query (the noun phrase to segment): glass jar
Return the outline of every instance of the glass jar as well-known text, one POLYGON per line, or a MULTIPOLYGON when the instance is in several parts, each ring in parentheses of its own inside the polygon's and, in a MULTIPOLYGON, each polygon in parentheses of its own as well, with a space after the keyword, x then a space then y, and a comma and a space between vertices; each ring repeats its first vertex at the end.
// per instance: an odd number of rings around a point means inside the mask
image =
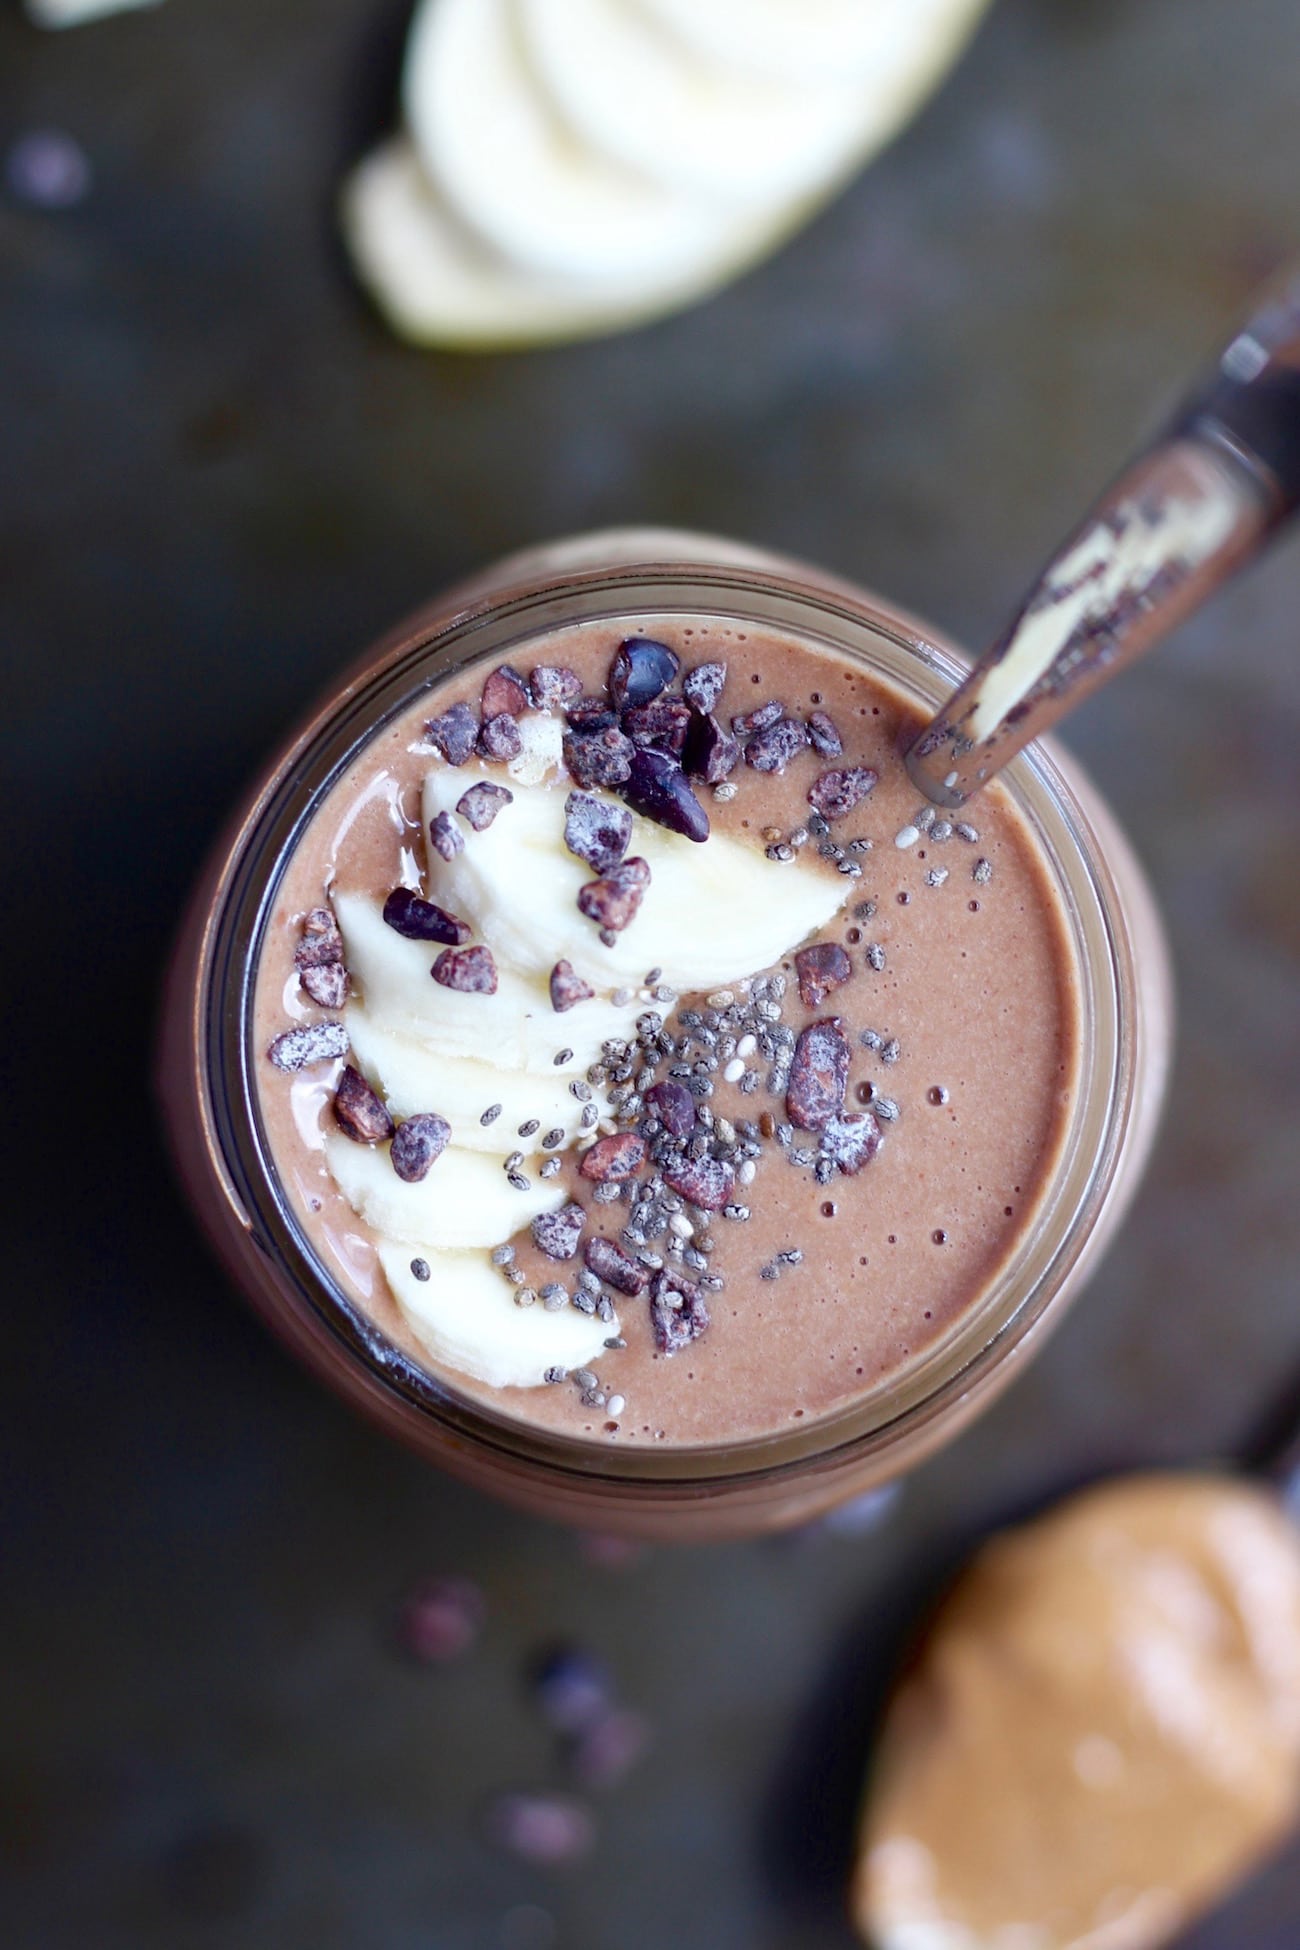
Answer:
POLYGON ((260 945, 282 873, 316 807, 370 739, 435 681, 472 663, 508 660, 516 643, 560 625, 653 612, 782 629, 857 661, 924 710, 942 701, 960 677, 961 658, 915 622, 852 586, 804 565, 709 537, 650 530, 594 534, 520 554, 451 592, 381 642, 336 686, 279 753, 218 845, 191 904, 169 979, 159 1060, 160 1091, 179 1174, 218 1254, 267 1322, 323 1378, 395 1436, 460 1478, 544 1516, 612 1532, 674 1540, 743 1535, 800 1522, 895 1477, 951 1438, 1010 1381, 1083 1285, 1127 1208, 1151 1146, 1163 1092, 1173 1025, 1169 962, 1157 914, 1139 866, 1111 814, 1076 764, 1048 740, 1034 744, 1009 765, 1003 779, 1050 867, 1078 964, 1082 1042, 1080 1079, 1056 1165, 1030 1227, 984 1294, 939 1342, 884 1387, 832 1416, 763 1439, 708 1448, 615 1448, 532 1428, 458 1394, 454 1381, 429 1373, 383 1335, 316 1256, 281 1191, 260 1119, 253 1073, 252 1003, 260 945))

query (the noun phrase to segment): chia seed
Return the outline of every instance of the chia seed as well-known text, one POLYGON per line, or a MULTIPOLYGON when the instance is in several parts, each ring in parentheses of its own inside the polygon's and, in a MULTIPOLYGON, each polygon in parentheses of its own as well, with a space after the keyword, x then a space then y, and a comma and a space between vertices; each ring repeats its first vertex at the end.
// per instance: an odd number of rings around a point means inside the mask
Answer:
POLYGON ((565 1134, 562 1128, 556 1127, 546 1132, 542 1139, 542 1149, 547 1150, 553 1150, 563 1143, 565 1134))
POLYGON ((561 1168, 562 1162, 560 1158, 554 1156, 544 1161, 540 1168, 539 1176, 544 1179, 549 1179, 556 1175, 561 1168))
POLYGON ((898 1061, 901 1055, 901 1046, 898 1039, 891 1037, 881 1045, 879 1052, 880 1060, 884 1063, 892 1065, 898 1061))
POLYGON ((488 1107, 480 1116, 480 1124, 485 1127, 490 1125, 502 1114, 503 1104, 497 1103, 488 1107))
POLYGON ((573 1060, 574 1052, 571 1048, 565 1048, 556 1052, 553 1058, 554 1067, 561 1067, 573 1060))
POLYGON ((431 1271, 426 1260, 416 1257, 410 1263, 410 1270, 413 1277, 421 1283, 426 1282, 431 1278, 431 1271))
POLYGON ((886 957, 884 947, 878 943, 871 943, 865 950, 865 959, 868 966, 874 971, 878 972, 883 971, 886 965, 886 957))
POLYGON ((982 886, 989 884, 992 877, 992 866, 987 858, 982 857, 976 861, 972 871, 972 879, 975 884, 982 886))
POLYGON ((528 1308, 535 1304, 538 1296, 535 1289, 526 1286, 520 1288, 515 1292, 514 1299, 516 1305, 521 1308, 528 1308))
POLYGON ((977 828, 965 821, 956 822, 953 830, 960 839, 969 844, 977 844, 980 836, 977 828))
POLYGON ((940 820, 935 823, 930 831, 930 838, 933 843, 943 844, 950 840, 954 829, 951 823, 945 820, 940 820))
POLYGON ((512 1188, 517 1191, 526 1191, 530 1189, 530 1180, 521 1172, 515 1171, 508 1174, 507 1181, 512 1188))
POLYGON ((738 789, 736 784, 731 781, 722 781, 713 787, 713 795, 717 801, 724 803, 733 799, 736 795, 738 789))
POLYGON ((896 1122, 900 1114, 898 1104, 892 1099, 885 1097, 876 1097, 873 1106, 874 1113, 879 1120, 885 1122, 896 1122))
POLYGON ((937 888, 942 886, 949 877, 949 871, 945 868, 930 868, 926 875, 926 881, 929 886, 937 888))
POLYGON ((736 1222, 743 1222, 748 1220, 750 1216, 750 1208, 745 1204, 725 1204, 722 1209, 723 1216, 729 1220, 736 1222))
POLYGON ((513 1246, 507 1243, 496 1246, 492 1249, 491 1256, 492 1263, 496 1266, 501 1267, 511 1264, 515 1258, 515 1250, 513 1246))
POLYGON ((545 1370, 544 1381, 549 1384, 556 1384, 564 1382, 567 1378, 567 1372, 563 1367, 553 1366, 545 1370))
POLYGON ((529 1119, 518 1127, 517 1135, 525 1138, 533 1136, 539 1130, 539 1119, 529 1119))

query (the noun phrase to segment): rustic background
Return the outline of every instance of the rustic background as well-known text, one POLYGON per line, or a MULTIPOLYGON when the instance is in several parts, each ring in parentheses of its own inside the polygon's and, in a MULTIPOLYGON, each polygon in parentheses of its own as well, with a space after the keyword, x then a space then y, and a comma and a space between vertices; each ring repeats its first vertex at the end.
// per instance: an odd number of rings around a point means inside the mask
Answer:
MULTIPOLYGON (((1180 1057, 1161 1148, 1132 1220, 1090 1293, 1033 1370, 958 1447, 921 1470, 877 1521, 760 1545, 596 1563, 573 1540, 445 1483, 354 1420, 280 1355, 212 1267, 168 1180, 149 1100, 148 1050, 157 981, 179 902, 226 806, 305 699, 379 629, 452 576, 540 535, 620 520, 696 524, 803 554, 869 582, 973 643, 992 629, 1043 552, 1293 241, 1300 221, 1300 13, 1291 0, 999 0, 964 63, 908 134, 791 248, 717 300, 656 328, 597 345, 484 360, 420 355, 391 341, 349 283, 331 223, 339 174, 388 114, 407 10, 389 0, 171 0, 164 8, 55 37, 0 9, 0 151, 42 126, 74 135, 94 172, 77 207, 42 211, 0 185, 0 635, 5 671, 4 883, 10 1320, 0 1390, 3 1940, 34 1950, 849 1950, 841 1892, 870 1713, 906 1618, 984 1530, 1105 1469, 1247 1454, 1300 1370, 1300 1048, 1296 750, 1300 747, 1300 551, 1293 542, 1071 726, 1070 735, 1133 833, 1168 910, 1182 990, 1180 1057), (562 1874, 525 1868, 486 1839, 482 1812, 495 1791, 563 1779, 524 1679, 535 1648, 558 1636, 603 1656, 655 1735, 644 1761, 599 1801, 596 1852, 562 1874), (411 1580, 435 1570, 478 1580, 488 1621, 475 1651, 439 1671, 400 1658, 392 1618, 411 1580)), ((1300 1848, 1188 1941, 1188 1950, 1292 1950, 1300 1934, 1300 1848)))

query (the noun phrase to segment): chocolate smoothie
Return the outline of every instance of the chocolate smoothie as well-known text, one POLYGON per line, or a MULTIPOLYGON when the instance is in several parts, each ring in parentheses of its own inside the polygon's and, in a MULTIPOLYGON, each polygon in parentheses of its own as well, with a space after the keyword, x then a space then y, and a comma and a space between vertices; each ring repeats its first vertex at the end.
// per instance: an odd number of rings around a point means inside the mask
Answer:
POLYGON ((886 1393, 970 1319, 1042 1213, 1079 1083, 1080 979, 1050 864, 1005 790, 994 784, 959 822, 919 804, 899 758, 917 724, 908 701, 857 664, 798 634, 650 612, 549 630, 422 693, 378 732, 316 804, 284 870, 259 950, 251 1056, 264 1143, 283 1194, 322 1269, 391 1341, 459 1397, 526 1425, 602 1446, 687 1448, 758 1442, 886 1393))

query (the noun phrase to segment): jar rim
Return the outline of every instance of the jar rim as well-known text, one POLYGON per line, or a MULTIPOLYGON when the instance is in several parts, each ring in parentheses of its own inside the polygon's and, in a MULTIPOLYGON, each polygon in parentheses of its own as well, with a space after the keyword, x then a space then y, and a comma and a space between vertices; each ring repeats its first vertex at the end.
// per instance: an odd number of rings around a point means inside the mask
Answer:
POLYGON ((1080 1020, 1079 1085, 1050 1179, 1036 1203, 1036 1225, 1021 1236, 983 1294, 936 1343, 878 1390, 789 1431, 709 1446, 617 1447, 544 1429, 491 1409, 418 1364, 383 1333, 324 1266, 284 1193, 263 1125, 252 1067, 255 980, 269 914, 297 843, 321 802, 368 745, 428 687, 563 624, 647 614, 713 616, 791 632, 856 659, 923 709, 947 696, 966 668, 958 653, 912 620, 813 570, 786 574, 747 550, 744 566, 671 557, 537 575, 446 606, 392 635, 315 713, 266 773, 221 867, 218 900, 204 943, 198 1023, 209 1120, 226 1181, 263 1253, 279 1260, 295 1298, 336 1343, 340 1360, 360 1362, 408 1423, 432 1420, 456 1439, 559 1478, 618 1487, 619 1493, 688 1497, 871 1457, 917 1441, 983 1391, 1071 1282, 1113 1189, 1129 1135, 1136 1087, 1136 988, 1123 900, 1093 825, 1079 769, 1048 739, 1028 747, 1005 769, 1003 784, 1050 866, 1077 967, 1080 1020))

